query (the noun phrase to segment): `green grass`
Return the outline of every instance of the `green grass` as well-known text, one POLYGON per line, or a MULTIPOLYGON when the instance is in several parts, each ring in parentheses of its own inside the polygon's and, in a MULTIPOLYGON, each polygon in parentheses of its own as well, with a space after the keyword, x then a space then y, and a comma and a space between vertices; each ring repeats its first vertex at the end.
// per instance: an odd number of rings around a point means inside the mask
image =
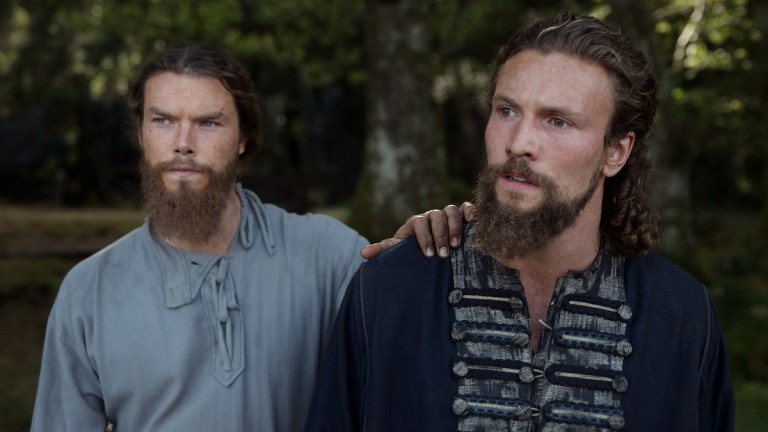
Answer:
POLYGON ((0 393, 0 432, 13 432, 29 430, 37 383, 46 322, 50 303, 31 301, 27 299, 19 299, 14 301, 4 301, 0 306, 0 338, 3 342, 0 346, 0 388, 4 389, 0 393))
POLYGON ((53 257, 42 257, 38 258, 8 258, 0 259, 0 300, 11 300, 23 297, 47 297, 54 293, 66 273, 73 265, 75 261, 53 257))
POLYGON ((759 382, 744 382, 736 384, 736 432, 761 432, 765 431, 768 424, 768 384, 759 382))
POLYGON ((143 220, 142 212, 134 209, 63 209, 43 207, 32 207, 0 206, 0 237, 3 241, 0 247, 5 248, 22 248, 27 247, 42 248, 63 243, 80 243, 84 241, 102 243, 111 241, 141 224, 143 220))

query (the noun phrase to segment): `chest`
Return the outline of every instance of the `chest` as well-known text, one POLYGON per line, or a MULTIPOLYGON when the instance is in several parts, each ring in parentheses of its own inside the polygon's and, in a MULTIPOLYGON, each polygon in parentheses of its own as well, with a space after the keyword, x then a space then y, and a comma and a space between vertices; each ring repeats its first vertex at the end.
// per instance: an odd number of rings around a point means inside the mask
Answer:
POLYGON ((564 278, 556 282, 553 295, 536 295, 543 290, 529 290, 515 273, 476 262, 467 266, 469 273, 454 272, 454 286, 472 296, 455 295, 462 300, 453 304, 454 325, 470 331, 454 334, 457 357, 454 373, 459 385, 454 412, 458 417, 460 430, 477 430, 478 425, 496 430, 532 431, 537 430, 593 430, 592 426, 609 430, 622 428, 624 419, 620 396, 628 387, 623 368, 624 358, 632 352, 626 333, 626 322, 617 311, 625 302, 626 295, 621 280, 612 277, 622 270, 613 268, 596 269, 592 275, 564 278))
POLYGON ((283 271, 281 266, 255 265, 248 267, 233 265, 222 286, 218 287, 205 278, 189 302, 175 307, 167 307, 162 277, 146 275, 143 279, 120 282, 115 278, 111 284, 100 287, 99 312, 88 325, 94 330, 87 337, 88 352, 95 371, 99 376, 105 407, 108 412, 123 412, 134 408, 138 412, 154 412, 163 406, 174 406, 170 401, 183 399, 200 412, 231 412, 231 407, 252 406, 297 406, 295 387, 311 388, 317 368, 320 339, 317 334, 331 329, 334 305, 326 291, 308 282, 305 273, 283 271), (226 320, 221 321, 216 309, 222 306, 226 320), (157 405, 159 401, 169 401, 169 405, 157 405))

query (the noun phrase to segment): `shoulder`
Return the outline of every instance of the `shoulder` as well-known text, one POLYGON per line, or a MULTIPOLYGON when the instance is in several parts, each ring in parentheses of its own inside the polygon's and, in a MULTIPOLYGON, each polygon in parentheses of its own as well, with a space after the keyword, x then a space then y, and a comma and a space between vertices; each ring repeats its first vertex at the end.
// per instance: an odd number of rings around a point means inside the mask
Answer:
POLYGON ((359 251, 369 243, 366 239, 337 219, 329 216, 309 213, 305 214, 293 213, 271 204, 260 204, 266 224, 260 228, 266 230, 260 235, 267 235, 276 252, 272 257, 282 260, 291 272, 314 274, 319 284, 323 274, 336 278, 330 285, 346 287, 354 272, 363 261, 359 251))
POLYGON ((675 334, 684 335, 691 340, 698 338, 705 340, 709 331, 709 326, 713 319, 714 310, 705 286, 695 277, 657 252, 652 252, 644 256, 626 260, 625 281, 628 302, 635 312, 633 320, 636 326, 654 329, 671 338, 670 331, 675 330, 675 334))
POLYGON ((106 247, 75 265, 64 277, 51 310, 48 326, 53 326, 53 330, 66 340, 76 340, 72 333, 75 329, 90 323, 99 312, 99 307, 105 303, 115 302, 114 292, 121 287, 135 288, 134 280, 141 277, 146 272, 135 269, 147 269, 146 263, 154 261, 152 246, 144 237, 149 238, 148 229, 144 226, 134 230, 106 247))
POLYGON ((658 301, 667 301, 672 298, 680 299, 697 300, 698 304, 706 298, 706 291, 702 283, 695 277, 688 272, 659 253, 653 251, 641 257, 631 258, 626 261, 625 278, 628 289, 639 290, 640 295, 658 297, 658 301))
POLYGON ((324 243, 327 238, 342 245, 357 244, 364 246, 368 242, 354 230, 335 218, 328 216, 309 213, 305 214, 294 213, 272 204, 262 202, 255 192, 237 186, 243 203, 246 220, 252 218, 253 223, 261 230, 265 230, 267 236, 274 239, 278 244, 282 241, 290 248, 294 241, 299 240, 303 246, 312 241, 324 243))
POLYGON ((661 254, 656 251, 652 251, 645 255, 626 260, 626 268, 628 277, 643 278, 647 278, 658 282, 666 280, 670 282, 700 285, 700 282, 693 276, 685 270, 661 254))
POLYGON ((417 274, 420 270, 413 270, 416 268, 424 269, 423 268, 439 266, 442 262, 450 264, 450 260, 433 257, 427 257, 423 254, 414 235, 400 242, 394 246, 386 250, 376 257, 367 262, 366 265, 369 271, 388 271, 395 268, 417 274))
POLYGON ((68 306, 91 304, 98 296, 98 291, 106 287, 114 286, 128 279, 127 275, 142 273, 134 270, 138 268, 146 268, 146 263, 154 260, 154 255, 147 227, 145 225, 134 230, 92 255, 76 264, 66 275, 61 284, 54 307, 59 308, 68 306))
POLYGON ((376 286, 386 286, 380 292, 390 296, 393 292, 403 292, 409 295, 416 293, 426 293, 429 286, 441 286, 449 283, 451 275, 451 260, 435 257, 425 257, 414 236, 405 240, 365 263, 361 267, 357 276, 358 280, 366 286, 365 291, 377 291, 376 286))
MULTIPOLYGON (((384 341, 382 346, 387 346, 394 339, 402 346, 415 348, 424 343, 423 334, 440 335, 449 325, 452 310, 448 304, 449 293, 453 286, 453 279, 450 259, 424 256, 415 239, 409 239, 402 242, 362 265, 355 275, 347 293, 348 298, 346 307, 354 311, 365 331, 365 340, 373 346, 379 345, 378 341, 384 341), (403 333, 404 328, 414 330, 403 333)), ((383 357, 372 360, 379 362, 383 357)))
POLYGON ((90 256, 77 264, 70 270, 65 278, 65 282, 69 279, 75 278, 80 279, 95 276, 101 271, 109 269, 124 269, 130 267, 138 257, 146 255, 142 252, 151 249, 151 244, 147 241, 149 238, 149 233, 145 224, 144 226, 137 228, 90 256))
POLYGON ((310 213, 301 214, 293 213, 272 204, 264 204, 264 208, 272 226, 285 235, 298 235, 308 239, 310 237, 319 239, 336 238, 342 238, 347 241, 350 239, 363 239, 363 237, 356 231, 335 218, 327 215, 310 213))

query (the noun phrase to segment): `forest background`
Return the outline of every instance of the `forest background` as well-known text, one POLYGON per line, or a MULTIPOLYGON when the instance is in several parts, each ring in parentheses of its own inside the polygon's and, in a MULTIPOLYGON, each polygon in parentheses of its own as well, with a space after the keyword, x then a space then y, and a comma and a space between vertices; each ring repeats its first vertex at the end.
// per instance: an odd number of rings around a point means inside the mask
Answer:
POLYGON ((653 59, 660 84, 661 107, 652 140, 656 156, 655 198, 664 220, 661 250, 704 282, 716 303, 729 350, 737 391, 737 431, 758 431, 768 422, 768 126, 768 2, 755 0, 613 0, 607 1, 431 0, 4 0, 0 5, 0 432, 29 430, 46 318, 63 275, 74 263, 140 224, 136 149, 127 114, 126 93, 139 66, 159 49, 183 40, 209 41, 227 48, 247 66, 257 87, 265 133, 264 145, 243 182, 268 201, 297 212, 326 212, 342 219, 372 239, 386 238, 411 214, 470 199, 476 174, 484 162, 483 133, 487 113, 484 101, 489 64, 497 49, 517 28, 536 16, 550 16, 563 10, 605 18, 633 36, 653 59))

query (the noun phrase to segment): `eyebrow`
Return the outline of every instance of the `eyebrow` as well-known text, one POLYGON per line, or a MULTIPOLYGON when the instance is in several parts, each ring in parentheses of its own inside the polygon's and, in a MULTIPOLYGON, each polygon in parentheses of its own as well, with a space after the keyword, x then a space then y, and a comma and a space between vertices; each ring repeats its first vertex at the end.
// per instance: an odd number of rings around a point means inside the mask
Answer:
MULTIPOLYGON (((538 110, 539 113, 546 113, 552 115, 562 116, 576 120, 583 118, 582 114, 567 107, 554 105, 547 105, 538 110)), ((499 102, 517 107, 519 104, 514 99, 504 95, 494 95, 492 98, 492 102, 499 102)))
POLYGON ((500 102, 506 104, 517 106, 517 104, 510 98, 506 96, 502 95, 494 94, 491 99, 491 102, 500 102))
POLYGON ((164 117, 173 117, 171 114, 159 108, 152 106, 147 108, 147 113, 164 117))
POLYGON ((565 117, 577 121, 583 118, 582 114, 571 109, 564 107, 553 106, 543 107, 542 112, 552 115, 565 117))
MULTIPOLYGON (((208 113, 204 113, 194 118, 197 121, 209 120, 224 119, 228 118, 227 114, 224 113, 224 107, 223 107, 217 111, 212 111, 208 113)), ((148 114, 156 115, 173 119, 176 117, 172 114, 160 108, 153 106, 147 108, 148 114)))

